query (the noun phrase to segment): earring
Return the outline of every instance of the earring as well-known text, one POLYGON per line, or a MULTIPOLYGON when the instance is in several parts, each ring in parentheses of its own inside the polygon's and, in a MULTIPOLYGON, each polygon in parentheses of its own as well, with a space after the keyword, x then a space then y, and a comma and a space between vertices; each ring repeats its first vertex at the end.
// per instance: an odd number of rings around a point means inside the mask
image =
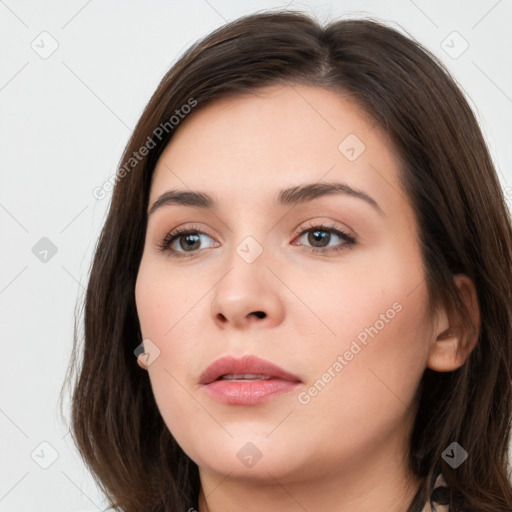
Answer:
POLYGON ((142 357, 146 356, 145 355, 144 352, 137 357, 137 362, 140 367, 145 370, 149 369, 148 368, 148 366, 142 361, 142 357))
MULTIPOLYGON (((142 358, 145 357, 147 358, 147 353, 146 355, 143 340, 136 348, 134 351, 134 355, 136 356, 138 365, 142 368, 142 369, 147 370, 147 365, 143 362, 142 358)), ((142 336, 140 336, 141 340, 142 336)))

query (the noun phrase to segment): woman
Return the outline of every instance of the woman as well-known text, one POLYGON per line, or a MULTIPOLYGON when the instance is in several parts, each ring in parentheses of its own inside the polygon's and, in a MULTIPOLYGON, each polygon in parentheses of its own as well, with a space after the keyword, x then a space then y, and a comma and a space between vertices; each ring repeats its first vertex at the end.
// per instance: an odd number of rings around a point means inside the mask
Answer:
POLYGON ((468 103, 441 64, 417 43, 386 26, 367 20, 341 20, 324 27, 300 12, 275 12, 250 15, 225 25, 189 49, 162 80, 139 121, 121 161, 110 210, 96 250, 85 301, 83 355, 75 342, 73 369, 79 373, 73 396, 73 435, 82 455, 115 509, 129 512, 152 511, 312 510, 352 511, 512 511, 507 449, 511 415, 512 311, 512 234, 510 216, 483 137, 468 103))

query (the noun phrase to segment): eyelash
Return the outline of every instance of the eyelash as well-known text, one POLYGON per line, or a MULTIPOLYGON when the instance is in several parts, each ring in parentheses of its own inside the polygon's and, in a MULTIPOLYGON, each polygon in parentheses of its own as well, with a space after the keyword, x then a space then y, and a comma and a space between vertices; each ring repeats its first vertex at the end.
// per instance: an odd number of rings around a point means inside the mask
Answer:
MULTIPOLYGON (((322 231, 337 235, 345 242, 342 245, 335 248, 323 248, 309 247, 310 252, 324 254, 336 253, 356 245, 357 241, 354 237, 333 225, 328 226, 322 223, 311 223, 313 224, 303 226, 295 232, 296 238, 301 236, 311 231, 322 231)), ((180 227, 175 229, 170 232, 159 242, 158 247, 161 252, 168 252, 171 256, 178 257, 190 257, 196 255, 198 250, 188 252, 175 251, 168 248, 176 239, 189 234, 202 234, 210 236, 202 231, 195 225, 186 228, 180 227)))

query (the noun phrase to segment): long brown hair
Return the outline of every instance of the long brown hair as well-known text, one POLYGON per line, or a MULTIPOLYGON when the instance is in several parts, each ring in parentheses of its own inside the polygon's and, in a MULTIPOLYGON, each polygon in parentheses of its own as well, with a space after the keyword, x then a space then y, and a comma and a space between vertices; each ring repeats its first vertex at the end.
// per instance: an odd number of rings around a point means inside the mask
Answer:
POLYGON ((452 275, 464 272, 475 284, 482 319, 477 344, 465 364, 454 372, 439 373, 426 368, 417 393, 417 412, 408 457, 410 468, 423 481, 407 512, 417 512, 431 499, 450 504, 450 511, 512 511, 512 491, 507 467, 511 417, 512 383, 512 222, 505 198, 475 116, 457 85, 436 57, 397 30, 368 19, 336 20, 324 27, 308 15, 299 12, 283 11, 253 14, 228 23, 191 47, 164 77, 144 111, 123 154, 107 218, 97 244, 85 298, 83 317, 83 348, 80 344, 82 328, 76 323, 73 353, 66 382, 75 377, 72 399, 72 435, 86 463, 114 507, 124 512, 181 511, 196 507, 200 485, 197 465, 183 452, 164 423, 154 399, 147 373, 139 370, 133 350, 142 342, 134 298, 135 283, 144 245, 151 178, 157 160, 179 126, 170 121, 184 105, 195 105, 196 110, 219 98, 253 91, 268 85, 312 85, 347 95, 387 132, 401 160, 400 181, 415 213, 420 232, 421 249, 431 313, 441 304, 457 314, 462 322, 470 322, 452 275), (455 470, 442 459, 442 452, 455 440, 469 453, 467 460, 455 470), (151 148, 135 163, 129 159, 151 140, 151 148), (441 472, 448 486, 433 493, 434 483, 441 472))

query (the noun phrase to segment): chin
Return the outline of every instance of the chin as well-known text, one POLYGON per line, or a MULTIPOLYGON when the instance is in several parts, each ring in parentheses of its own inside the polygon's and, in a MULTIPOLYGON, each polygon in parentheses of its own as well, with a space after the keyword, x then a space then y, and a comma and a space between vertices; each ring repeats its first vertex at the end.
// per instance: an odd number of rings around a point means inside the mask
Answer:
POLYGON ((202 439, 200 443, 192 443, 194 447, 193 453, 187 453, 194 460, 201 470, 227 475, 231 478, 248 479, 255 481, 268 481, 274 478, 282 482, 299 478, 301 473, 310 474, 311 464, 301 464, 296 445, 291 446, 284 444, 279 440, 267 438, 262 434, 254 437, 247 436, 230 438, 224 443, 215 443, 216 447, 209 445, 207 439, 202 439))

